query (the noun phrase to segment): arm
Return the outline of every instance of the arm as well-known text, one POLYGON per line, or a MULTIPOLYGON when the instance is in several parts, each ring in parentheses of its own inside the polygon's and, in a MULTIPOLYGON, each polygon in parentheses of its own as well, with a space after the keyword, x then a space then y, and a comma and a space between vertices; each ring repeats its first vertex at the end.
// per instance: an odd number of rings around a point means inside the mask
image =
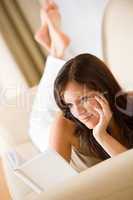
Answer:
POLYGON ((70 130, 69 129, 67 125, 66 119, 63 117, 61 113, 59 113, 56 118, 51 128, 49 142, 49 146, 51 147, 63 157, 66 161, 70 162, 71 156, 71 145, 69 139, 69 134, 68 134, 70 130))
POLYGON ((111 157, 123 152, 127 150, 127 149, 114 138, 108 134, 106 130, 110 122, 111 127, 111 119, 114 124, 115 122, 113 118, 112 113, 112 112, 110 108, 109 104, 105 98, 103 96, 99 95, 100 96, 96 96, 95 98, 101 107, 102 108, 96 108, 97 112, 98 112, 100 117, 99 122, 95 127, 93 130, 93 134, 98 143, 103 147, 103 148, 111 157))
POLYGON ((95 136, 95 138, 97 141, 110 156, 112 157, 120 153, 127 151, 127 148, 125 147, 121 144, 114 138, 106 132, 103 134, 100 135, 102 136, 95 136))
POLYGON ((51 147, 61 155, 66 161, 70 162, 71 158, 71 154, 72 146, 73 146, 78 149, 79 147, 80 149, 80 142, 78 137, 75 137, 75 133, 74 135, 75 129, 75 123, 65 118, 64 117, 62 113, 60 112, 57 116, 51 128, 49 140, 49 146, 51 147))

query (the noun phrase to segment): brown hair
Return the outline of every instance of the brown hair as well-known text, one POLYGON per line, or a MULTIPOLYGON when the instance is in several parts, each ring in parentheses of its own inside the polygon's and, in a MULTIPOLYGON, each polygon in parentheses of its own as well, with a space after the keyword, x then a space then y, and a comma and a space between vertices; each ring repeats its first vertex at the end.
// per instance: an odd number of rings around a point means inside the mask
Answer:
MULTIPOLYGON (((54 83, 54 94, 56 102, 59 107, 63 112, 65 117, 75 122, 77 128, 76 129, 75 134, 84 136, 88 142, 88 146, 91 152, 95 154, 95 155, 99 155, 102 159, 106 159, 110 157, 98 143, 95 139, 92 133, 92 130, 89 129, 82 123, 71 114, 70 110, 63 100, 62 94, 64 91, 66 86, 69 81, 75 81, 79 84, 84 84, 87 88, 92 89, 98 91, 103 94, 108 101, 114 117, 116 122, 119 126, 123 128, 122 136, 127 142, 128 148, 132 148, 133 144, 133 117, 121 112, 119 108, 125 109, 127 101, 127 94, 122 92, 122 89, 111 72, 105 64, 100 59, 93 55, 89 54, 81 54, 67 61, 59 72, 54 83), (120 93, 125 95, 116 95, 120 93)), ((107 131, 111 136, 111 132, 108 127, 107 131)), ((133 103, 132 105, 132 115, 133 113, 133 103)))

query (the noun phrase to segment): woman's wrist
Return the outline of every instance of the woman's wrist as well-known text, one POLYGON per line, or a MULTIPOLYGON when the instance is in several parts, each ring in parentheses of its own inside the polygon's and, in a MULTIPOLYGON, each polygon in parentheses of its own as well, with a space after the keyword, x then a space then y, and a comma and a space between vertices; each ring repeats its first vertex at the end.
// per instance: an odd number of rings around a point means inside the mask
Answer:
POLYGON ((123 152, 127 151, 127 148, 121 144, 118 142, 120 141, 118 141, 106 132, 104 132, 104 133, 100 135, 96 135, 94 136, 97 141, 102 147, 111 157, 123 152))
POLYGON ((101 143, 104 139, 107 134, 108 134, 107 131, 103 131, 99 133, 97 133, 93 132, 93 134, 94 138, 98 141, 96 142, 100 142, 101 143))

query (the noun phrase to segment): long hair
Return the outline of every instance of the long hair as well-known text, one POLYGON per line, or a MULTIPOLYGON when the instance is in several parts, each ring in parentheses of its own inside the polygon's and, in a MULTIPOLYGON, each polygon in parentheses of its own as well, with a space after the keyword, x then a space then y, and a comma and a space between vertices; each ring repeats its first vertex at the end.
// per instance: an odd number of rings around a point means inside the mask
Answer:
MULTIPOLYGON (((109 103, 111 109, 115 120, 118 125, 122 128, 122 136, 128 145, 127 148, 133 148, 133 118, 130 112, 130 117, 127 113, 121 112, 126 108, 127 98, 127 94, 122 92, 123 91, 121 87, 109 69, 104 63, 104 62, 99 59, 95 56, 90 54, 81 54, 67 61, 59 72, 55 80, 54 85, 54 94, 55 100, 57 104, 63 113, 66 118, 75 122, 76 126, 75 134, 85 137, 89 147, 90 151, 96 155, 99 155, 102 159, 106 159, 110 157, 104 150, 101 146, 95 139, 92 133, 92 130, 88 128, 82 123, 72 115, 69 108, 63 99, 63 93, 68 82, 73 81, 77 82, 79 84, 85 85, 87 88, 95 90, 103 94, 109 103)), ((107 130, 110 135, 112 134, 108 126, 107 130)), ((133 104, 132 105, 132 115, 133 113, 133 104)), ((131 101, 133 102, 133 97, 131 101)))

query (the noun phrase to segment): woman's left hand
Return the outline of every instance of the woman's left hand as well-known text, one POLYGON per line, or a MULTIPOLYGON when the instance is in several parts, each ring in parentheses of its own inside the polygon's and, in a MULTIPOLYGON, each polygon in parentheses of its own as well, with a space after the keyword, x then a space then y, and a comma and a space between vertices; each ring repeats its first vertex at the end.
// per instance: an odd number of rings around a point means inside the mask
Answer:
POLYGON ((101 137, 108 132, 106 130, 107 128, 109 123, 112 117, 112 112, 109 105, 108 101, 101 95, 97 95, 96 97, 95 95, 95 98, 100 105, 101 108, 95 108, 95 109, 99 114, 100 118, 98 123, 93 129, 93 134, 95 138, 97 138, 101 137))

